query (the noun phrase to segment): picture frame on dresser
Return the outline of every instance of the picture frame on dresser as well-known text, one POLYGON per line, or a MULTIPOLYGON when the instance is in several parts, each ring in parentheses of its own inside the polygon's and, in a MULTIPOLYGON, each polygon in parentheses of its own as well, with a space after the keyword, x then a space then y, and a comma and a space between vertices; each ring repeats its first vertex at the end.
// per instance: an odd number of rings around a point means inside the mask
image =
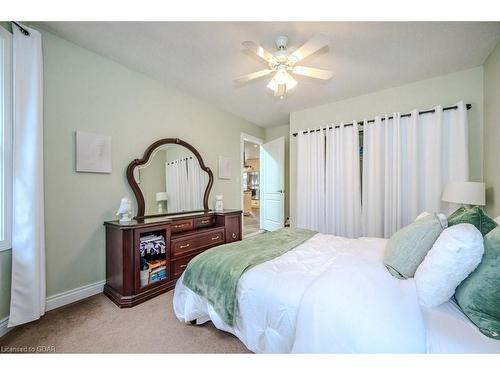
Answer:
POLYGON ((208 201, 213 182, 213 175, 210 168, 206 167, 200 154, 193 146, 177 138, 166 138, 155 142, 146 149, 142 158, 133 160, 127 168, 127 179, 137 200, 137 213, 129 223, 120 224, 118 220, 104 222, 106 237, 106 281, 104 292, 118 307, 132 307, 174 288, 176 282, 192 258, 210 248, 242 239, 242 210, 238 209, 218 211, 208 210, 208 201), (181 186, 177 189, 168 176, 168 164, 183 163, 182 171, 186 170, 194 176, 193 180, 207 185, 199 186, 181 186), (148 203, 149 195, 159 189, 164 189, 169 196, 169 208, 183 208, 178 212, 167 212, 160 214, 150 211, 156 206, 148 203), (171 200, 176 198, 175 191, 189 191, 199 195, 194 196, 183 206, 171 200), (149 266, 158 277, 141 280, 141 269, 149 266), (159 181, 153 181, 154 188, 150 188, 144 183, 154 180, 149 176, 158 176, 159 181), (144 245, 144 241, 158 241, 158 243, 144 245), (141 175, 140 182, 133 176, 141 175), (150 170, 157 167, 155 174, 150 170), (141 173, 137 173, 139 168, 143 168, 141 173), (147 249, 152 249, 150 254, 147 249))

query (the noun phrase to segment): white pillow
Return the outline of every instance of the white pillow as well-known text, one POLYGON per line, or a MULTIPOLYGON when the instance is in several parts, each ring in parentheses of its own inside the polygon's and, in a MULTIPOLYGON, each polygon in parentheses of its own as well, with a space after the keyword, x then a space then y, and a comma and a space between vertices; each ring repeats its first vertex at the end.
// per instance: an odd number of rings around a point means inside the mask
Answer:
POLYGON ((418 215, 415 219, 415 221, 419 220, 429 215, 430 215, 430 213, 426 211, 424 211, 418 215))
POLYGON ((458 285, 480 264, 484 251, 483 236, 477 228, 470 224, 458 224, 448 228, 443 231, 427 254, 423 261, 418 268, 414 277, 420 304, 425 307, 435 307, 449 300, 453 295, 458 285))

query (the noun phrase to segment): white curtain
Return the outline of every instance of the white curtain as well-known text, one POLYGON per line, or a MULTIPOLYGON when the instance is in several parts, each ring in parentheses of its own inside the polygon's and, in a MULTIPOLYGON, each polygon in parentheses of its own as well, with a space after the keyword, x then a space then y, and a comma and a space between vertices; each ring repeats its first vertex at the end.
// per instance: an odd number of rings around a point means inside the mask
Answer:
POLYGON ((208 175, 205 171, 201 169, 198 160, 191 157, 188 160, 188 170, 189 188, 191 196, 191 210, 196 210, 203 209, 203 199, 205 191, 208 181, 208 175))
POLYGON ((197 159, 190 157, 166 162, 166 191, 168 195, 168 212, 172 212, 189 211, 203 209, 203 199, 206 186, 208 182, 208 176, 206 172, 202 170, 197 159))
POLYGON ((13 57, 14 119, 13 140, 13 214, 11 302, 8 326, 11 327, 38 319, 45 311, 46 288, 45 267, 44 208, 43 175, 43 116, 42 45, 40 33, 30 28, 25 27, 30 33, 29 37, 25 35, 13 24, 13 57))
POLYGON ((375 237, 388 237, 401 226, 401 196, 402 192, 401 185, 401 127, 401 116, 397 113, 383 118, 376 116, 373 123, 364 122, 363 171, 363 214, 362 218, 364 235, 375 237))
POLYGON ((165 172, 166 180, 167 204, 167 212, 179 212, 180 210, 179 205, 180 201, 179 190, 179 165, 178 161, 172 161, 166 163, 166 174, 165 172))
POLYGON ((179 171, 178 177, 179 177, 178 183, 179 199, 179 211, 191 211, 191 194, 189 190, 188 175, 188 159, 186 158, 178 159, 179 171))
POLYGON ((312 130, 307 133, 299 132, 297 139, 297 169, 296 220, 297 227, 305 228, 315 230, 322 232, 326 232, 325 218, 325 130, 312 130))
POLYGON ((355 238, 361 235, 361 197, 360 174, 359 143, 359 130, 357 122, 353 121, 353 126, 346 126, 342 123, 339 127, 332 126, 332 129, 326 130, 326 165, 325 188, 326 194, 324 203, 325 215, 325 228, 324 232, 340 236, 355 238))
POLYGON ((441 194, 446 183, 450 181, 467 181, 469 176, 467 114, 464 102, 459 102, 456 110, 443 111, 441 106, 434 107, 434 112, 420 115, 415 109, 410 116, 401 117, 397 112, 390 117, 375 119, 374 123, 365 122, 363 141, 362 214, 363 236, 389 237, 397 230, 413 221, 421 211, 450 213, 457 207, 441 201, 441 194))

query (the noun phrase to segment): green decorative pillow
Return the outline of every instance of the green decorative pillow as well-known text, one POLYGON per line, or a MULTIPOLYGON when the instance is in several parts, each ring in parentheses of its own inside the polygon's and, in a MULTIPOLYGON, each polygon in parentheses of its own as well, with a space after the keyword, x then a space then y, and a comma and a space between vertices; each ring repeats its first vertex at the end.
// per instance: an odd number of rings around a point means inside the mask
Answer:
POLYGON ((487 234, 484 238, 485 251, 481 262, 474 272, 462 282, 456 290, 455 295, 455 299, 462 310, 479 329, 485 335, 495 339, 500 339, 500 227, 496 227, 487 234))
POLYGON ((475 207, 469 208, 462 207, 457 210, 448 217, 448 225, 450 226, 462 223, 468 223, 474 225, 482 234, 484 236, 498 225, 494 220, 488 217, 480 207, 476 206, 475 207))
POLYGON ((418 267, 441 233, 446 226, 441 221, 436 214, 429 214, 396 232, 390 239, 386 247, 384 255, 384 264, 388 270, 394 277, 402 279, 412 278, 418 267))

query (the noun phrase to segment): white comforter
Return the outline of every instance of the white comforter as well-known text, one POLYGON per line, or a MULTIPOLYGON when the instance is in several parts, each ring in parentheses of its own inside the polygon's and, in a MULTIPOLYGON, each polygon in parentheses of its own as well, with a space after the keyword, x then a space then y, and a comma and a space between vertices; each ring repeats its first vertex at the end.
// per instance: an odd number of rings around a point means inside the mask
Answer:
POLYGON ((174 296, 174 308, 176 315, 181 321, 188 322, 196 319, 198 324, 211 320, 217 328, 235 334, 252 352, 263 353, 313 352, 318 353, 378 353, 469 352, 500 352, 500 342, 481 335, 473 325, 452 309, 455 314, 449 314, 442 308, 422 311, 419 306, 413 279, 399 280, 391 276, 384 268, 382 258, 386 240, 371 238, 350 239, 322 234, 317 234, 303 244, 275 259, 256 266, 243 274, 237 288, 238 311, 234 328, 225 324, 207 301, 183 285, 181 277, 177 283, 174 296), (458 338, 474 337, 472 346, 462 342, 458 344, 441 328, 445 319, 456 336, 457 325, 464 333, 458 338), (441 330, 436 333, 434 327, 441 330))

